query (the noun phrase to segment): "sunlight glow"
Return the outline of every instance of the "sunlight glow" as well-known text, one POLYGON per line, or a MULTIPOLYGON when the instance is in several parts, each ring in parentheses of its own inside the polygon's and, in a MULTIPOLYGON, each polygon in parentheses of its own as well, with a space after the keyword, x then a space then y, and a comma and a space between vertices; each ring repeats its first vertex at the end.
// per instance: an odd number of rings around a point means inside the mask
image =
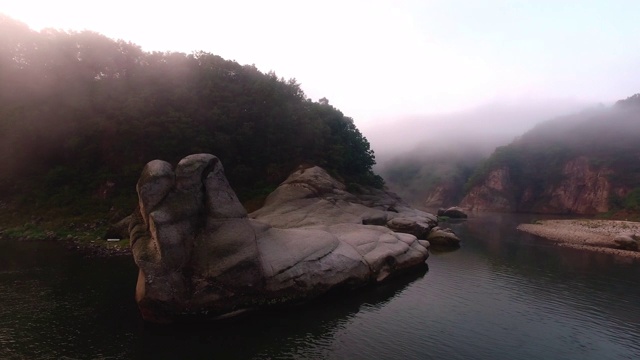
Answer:
POLYGON ((640 31, 640 27, 631 14, 640 12, 640 2, 620 2, 488 1, 480 3, 464 1, 344 1, 330 0, 320 3, 286 0, 262 1, 201 1, 159 2, 114 0, 109 2, 71 1, 0 0, 0 11, 38 30, 48 27, 80 31, 86 29, 101 33, 109 37, 134 42, 147 51, 178 51, 188 53, 201 49, 244 64, 254 64, 264 72, 273 70, 280 76, 297 79, 308 96, 315 100, 325 96, 336 106, 358 121, 371 121, 415 114, 460 110, 507 97, 563 98, 570 97, 592 101, 611 101, 637 92, 640 84, 639 76, 633 76, 640 53, 632 36, 640 31))

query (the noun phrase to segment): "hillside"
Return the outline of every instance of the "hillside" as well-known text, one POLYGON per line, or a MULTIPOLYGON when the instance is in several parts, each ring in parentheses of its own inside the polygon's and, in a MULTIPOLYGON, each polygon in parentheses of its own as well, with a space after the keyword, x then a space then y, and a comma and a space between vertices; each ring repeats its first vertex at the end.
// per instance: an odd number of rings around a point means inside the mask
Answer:
POLYGON ((319 165, 346 181, 381 186, 381 179, 370 170, 375 162, 373 151, 352 120, 322 98, 318 103, 308 99, 296 81, 279 78, 272 72, 264 74, 253 65, 242 65, 203 51, 191 54, 144 52, 136 44, 110 39, 90 31, 70 32, 48 29, 37 32, 10 18, 0 15, 0 171, 0 197, 43 206, 76 206, 92 198, 108 206, 134 198, 134 186, 143 165, 152 159, 161 158, 174 162, 188 154, 206 152, 215 154, 223 161, 229 179, 243 198, 247 199, 276 186, 299 164, 319 165))
POLYGON ((465 196, 460 205, 465 207, 481 210, 568 214, 593 214, 623 211, 634 213, 640 211, 640 113, 640 95, 637 94, 627 99, 619 101, 612 107, 586 111, 540 124, 507 146, 497 148, 490 158, 479 167, 467 182, 465 196))
POLYGON ((375 169, 384 179, 389 188, 417 206, 432 208, 446 207, 458 204, 464 195, 463 188, 470 175, 497 147, 509 144, 512 140, 543 120, 557 117, 564 114, 571 114, 590 105, 586 103, 560 99, 535 100, 531 98, 491 103, 455 112, 391 119, 383 123, 368 124, 361 129, 376 150, 377 165, 375 169))
POLYGON ((464 195, 462 190, 467 180, 478 166, 488 157, 486 150, 476 147, 459 145, 456 149, 446 148, 423 150, 409 155, 399 156, 391 161, 385 162, 379 170, 389 188, 415 205, 430 208, 436 208, 457 205, 464 195))

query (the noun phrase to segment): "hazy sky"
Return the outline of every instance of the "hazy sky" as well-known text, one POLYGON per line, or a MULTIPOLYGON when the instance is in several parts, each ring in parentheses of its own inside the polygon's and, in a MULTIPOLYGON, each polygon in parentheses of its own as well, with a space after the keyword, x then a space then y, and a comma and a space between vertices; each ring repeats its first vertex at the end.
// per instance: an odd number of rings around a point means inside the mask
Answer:
POLYGON ((438 0, 408 1, 343 0, 305 1, 301 0, 165 1, 68 1, 0 0, 0 11, 38 30, 44 27, 78 30, 86 29, 136 43, 146 50, 168 50, 186 52, 204 50, 244 64, 254 64, 263 71, 273 70, 280 76, 297 79, 308 96, 315 100, 324 97, 360 125, 413 115, 455 111, 501 101, 563 99, 610 102, 640 92, 640 0, 602 0, 596 1, 438 0))

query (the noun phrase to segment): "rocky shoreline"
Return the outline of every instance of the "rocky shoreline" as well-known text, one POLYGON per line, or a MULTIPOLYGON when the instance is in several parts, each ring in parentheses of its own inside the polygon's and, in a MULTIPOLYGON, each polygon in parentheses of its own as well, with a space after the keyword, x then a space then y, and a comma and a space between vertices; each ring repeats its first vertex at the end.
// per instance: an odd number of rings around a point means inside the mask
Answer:
POLYGON ((550 220, 538 221, 533 224, 520 224, 516 229, 556 242, 562 246, 640 259, 640 222, 609 220, 581 219, 574 219, 570 220, 550 220))

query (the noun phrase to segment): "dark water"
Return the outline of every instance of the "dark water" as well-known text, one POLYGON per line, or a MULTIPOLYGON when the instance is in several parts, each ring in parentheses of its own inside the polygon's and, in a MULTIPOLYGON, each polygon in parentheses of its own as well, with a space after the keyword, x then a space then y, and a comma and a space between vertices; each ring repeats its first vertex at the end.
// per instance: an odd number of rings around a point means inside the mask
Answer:
POLYGON ((328 359, 640 359, 640 263, 605 255, 557 247, 515 231, 515 224, 530 218, 501 215, 482 215, 459 224, 448 224, 463 238, 464 244, 458 251, 432 254, 428 261, 429 271, 406 276, 380 286, 323 298, 310 304, 291 309, 267 312, 220 324, 176 327, 153 327, 140 320, 133 298, 137 269, 130 258, 86 259, 69 252, 56 243, 0 241, 0 359, 17 359, 328 359))

